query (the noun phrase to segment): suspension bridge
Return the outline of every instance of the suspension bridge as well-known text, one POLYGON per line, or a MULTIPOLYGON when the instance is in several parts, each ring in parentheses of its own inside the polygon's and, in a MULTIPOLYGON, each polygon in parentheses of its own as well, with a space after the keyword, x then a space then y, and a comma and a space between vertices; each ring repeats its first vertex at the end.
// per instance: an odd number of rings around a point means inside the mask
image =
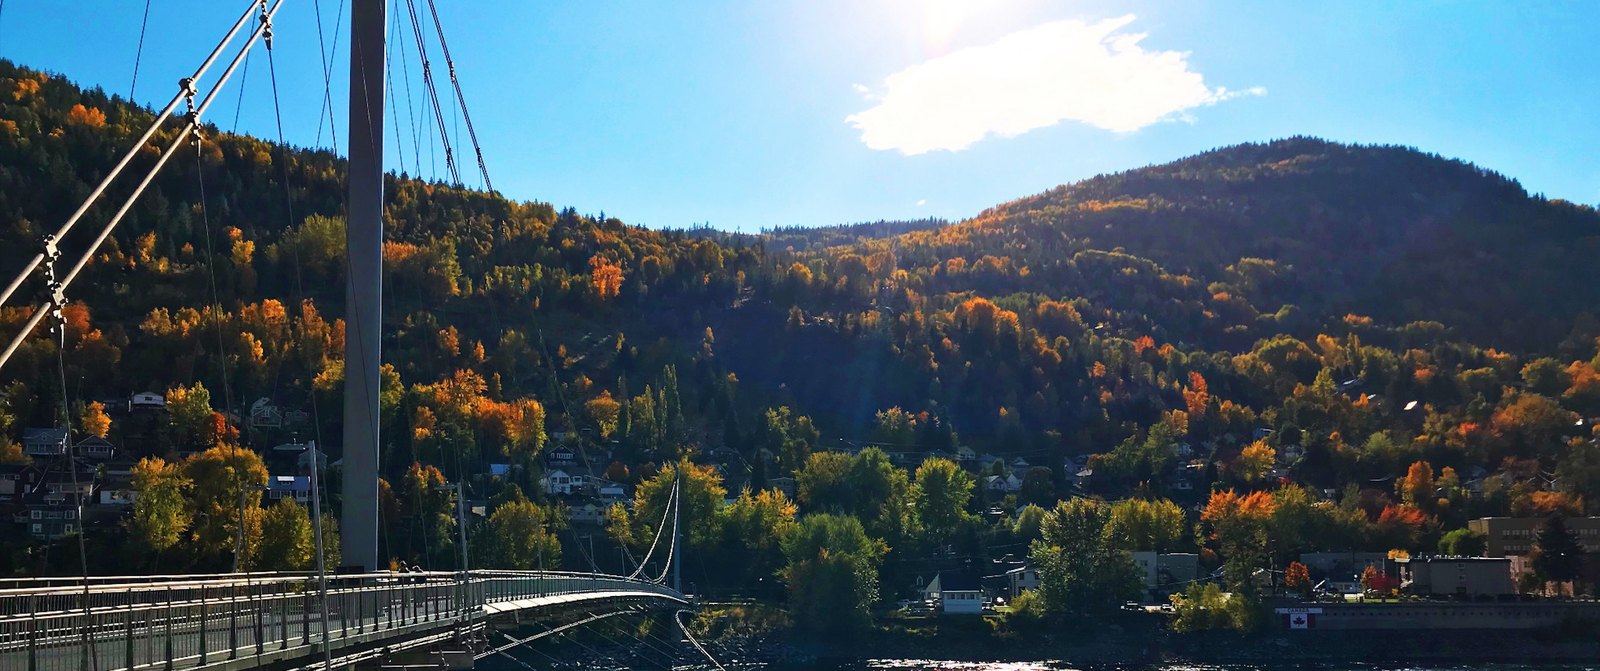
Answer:
MULTIPOLYGON (((388 61, 385 28, 400 33, 400 18, 389 24, 389 1, 405 8, 421 62, 425 111, 432 109, 450 178, 461 181, 425 50, 424 17, 431 16, 486 190, 492 188, 433 0, 419 17, 418 0, 350 0, 346 322, 341 534, 345 565, 334 573, 323 562, 319 490, 314 493, 317 551, 316 572, 90 577, 81 532, 77 534, 81 577, 0 580, 0 668, 33 671, 115 671, 149 669, 471 668, 472 662, 628 614, 667 614, 694 650, 716 665, 680 620, 694 602, 677 588, 679 482, 673 485, 648 552, 631 575, 550 571, 468 570, 464 555, 456 571, 385 571, 378 550, 378 404, 381 314, 384 102, 388 61)), ((199 152, 204 114, 256 45, 266 45, 276 108, 277 78, 272 58, 274 19, 284 0, 253 0, 193 74, 180 80, 175 94, 101 182, 55 232, 42 238, 35 254, 0 294, 1 307, 34 279, 45 287, 26 323, 0 352, 0 367, 45 324, 52 338, 64 338, 63 310, 70 287, 160 171, 190 143, 199 152), (169 121, 178 124, 163 148, 91 239, 68 236, 130 167, 169 121), (233 54, 212 82, 205 78, 231 47, 233 54), (79 255, 70 264, 64 247, 79 255)), ((325 60, 323 108, 331 125, 330 68, 325 60)), ((70 435, 72 419, 63 398, 61 422, 70 435)), ((623 629, 642 648, 663 649, 623 629)), ((277 108, 279 138, 282 144, 282 114, 277 108)), ((313 483, 322 464, 313 459, 313 483)))

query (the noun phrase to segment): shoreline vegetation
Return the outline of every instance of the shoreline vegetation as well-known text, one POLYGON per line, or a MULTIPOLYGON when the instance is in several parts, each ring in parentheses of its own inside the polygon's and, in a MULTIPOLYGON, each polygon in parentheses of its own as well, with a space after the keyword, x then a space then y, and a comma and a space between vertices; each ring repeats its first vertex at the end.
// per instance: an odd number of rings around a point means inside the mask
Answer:
POLYGON ((967 662, 1057 661, 1074 664, 1230 664, 1351 662, 1374 663, 1564 663, 1600 661, 1600 630, 1592 621, 1517 632, 1473 630, 1264 631, 1248 634, 1227 631, 1175 632, 1168 627, 1163 615, 1128 613, 1090 619, 1061 620, 1018 627, 1002 616, 972 617, 880 617, 871 628, 849 635, 816 636, 795 628, 782 608, 765 605, 709 606, 696 622, 697 636, 722 661, 765 662, 781 669, 790 666, 810 667, 820 661, 864 661, 878 659, 931 659, 967 662))

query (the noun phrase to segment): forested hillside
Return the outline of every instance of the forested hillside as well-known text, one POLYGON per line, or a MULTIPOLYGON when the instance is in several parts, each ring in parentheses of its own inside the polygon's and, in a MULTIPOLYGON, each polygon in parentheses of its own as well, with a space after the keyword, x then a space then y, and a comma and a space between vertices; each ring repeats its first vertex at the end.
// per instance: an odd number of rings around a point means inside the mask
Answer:
MULTIPOLYGON (((611 219, 395 175, 387 182, 383 416, 386 552, 405 561, 448 558, 451 519, 432 484, 463 478, 491 512, 539 509, 507 486, 533 494, 551 438, 606 460, 605 477, 638 486, 636 511, 611 515, 613 536, 637 545, 665 502, 659 468, 689 458, 707 482, 690 517, 700 573, 729 590, 767 582, 790 550, 839 541, 886 565, 883 595, 896 594, 932 549, 959 546, 970 559, 1030 533, 978 516, 991 504, 1050 503, 1069 494, 1206 504, 1211 491, 1277 497, 1318 527, 1272 549, 1425 547, 1473 516, 1600 506, 1600 459, 1586 418, 1600 416, 1598 214, 1591 208, 1531 197, 1513 181, 1470 165, 1395 147, 1355 147, 1302 138, 1223 149, 1168 164, 1091 179, 997 207, 963 223, 893 222, 746 236, 642 229, 611 219), (963 448, 996 455, 982 473, 1026 477, 1033 485, 991 497, 949 466, 963 448), (713 514, 717 487, 761 489, 782 476, 798 477, 797 505, 766 495, 713 514), (772 526, 799 513, 839 512, 865 528, 815 514, 803 519, 811 540, 779 549, 772 526), (933 460, 910 473, 871 450, 852 458, 818 453, 868 444, 933 460), (763 547, 755 566, 733 560, 750 547, 763 547), (493 463, 514 465, 505 475, 484 478, 493 463)), ((55 343, 41 332, 1 373, 7 460, 19 461, 22 429, 55 424, 64 398, 83 432, 102 433, 136 457, 158 457, 200 474, 207 458, 234 473, 268 468, 233 450, 317 437, 337 460, 344 323, 340 158, 208 129, 197 154, 175 159, 69 292, 62 389, 55 343), (250 427, 250 406, 258 399, 312 416, 304 426, 250 427), (143 390, 167 394, 167 413, 100 410, 143 390)), ((16 269, 80 201, 152 117, 117 98, 0 62, 0 269, 16 269)), ((228 556, 236 489, 185 480, 186 516, 168 538, 137 516, 113 547, 184 546, 191 566, 220 566, 228 556)), ((115 206, 104 200, 65 245, 82 245, 115 206)), ((490 535, 483 553, 506 565, 529 557, 490 535)), ((29 314, 16 298, 0 315, 8 337, 29 314)), ((1217 535, 1187 538, 1185 544, 1230 556, 1217 535)), ((37 570, 25 549, 14 550, 11 570, 37 570)))

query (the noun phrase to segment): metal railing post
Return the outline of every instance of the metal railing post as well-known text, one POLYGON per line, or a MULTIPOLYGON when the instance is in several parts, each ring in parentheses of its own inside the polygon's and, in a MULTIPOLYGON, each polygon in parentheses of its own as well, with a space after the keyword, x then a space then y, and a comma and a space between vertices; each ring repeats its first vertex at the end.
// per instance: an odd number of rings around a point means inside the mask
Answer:
POLYGON ((207 613, 206 586, 200 586, 199 605, 199 662, 203 667, 207 662, 207 640, 208 636, 207 623, 207 613))
POLYGON ((174 668, 174 647, 172 625, 172 590, 170 586, 166 588, 166 600, 164 624, 165 634, 165 670, 170 671, 174 668))
POLYGON ((310 645, 310 615, 312 603, 311 594, 311 590, 307 589, 302 594, 302 615, 301 619, 302 635, 302 644, 306 645, 310 645))
POLYGON ((256 654, 260 655, 264 653, 264 640, 262 606, 254 593, 252 594, 250 601, 252 608, 252 615, 254 622, 255 646, 256 654))
POLYGON ((229 660, 237 659, 239 647, 238 638, 238 587, 236 584, 229 587, 230 594, 229 615, 229 660))
POLYGON ((127 594, 128 602, 128 609, 125 626, 125 646, 126 668, 131 669, 135 668, 135 634, 136 606, 134 592, 130 589, 127 594))
POLYGON ((290 646, 289 607, 290 596, 288 591, 290 583, 280 583, 278 600, 278 614, 280 637, 281 641, 280 650, 285 650, 290 646))
POLYGON ((37 671, 38 667, 37 642, 38 635, 37 606, 37 596, 32 596, 30 602, 28 637, 28 671, 37 671))

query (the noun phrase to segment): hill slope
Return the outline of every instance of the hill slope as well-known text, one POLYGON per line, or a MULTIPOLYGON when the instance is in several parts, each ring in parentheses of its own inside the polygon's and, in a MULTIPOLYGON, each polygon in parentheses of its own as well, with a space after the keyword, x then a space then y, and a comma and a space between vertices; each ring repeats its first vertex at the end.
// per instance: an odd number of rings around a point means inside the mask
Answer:
POLYGON ((1529 196, 1515 181, 1465 163, 1398 147, 1340 145, 1306 137, 1229 147, 1166 164, 1086 180, 993 208, 965 226, 1009 229, 1013 237, 1033 242, 1066 235, 1096 249, 1120 248, 1207 283, 1221 283, 1212 290, 1243 296, 1265 312, 1291 302, 1312 315, 1366 314, 1388 322, 1440 321, 1472 339, 1525 348, 1550 345, 1565 337, 1575 318, 1600 304, 1600 272, 1592 261, 1600 251, 1600 216, 1594 209, 1529 196), (1276 265, 1240 265, 1247 258, 1265 259, 1276 265))
MULTIPOLYGON (((555 439, 599 456, 613 476, 631 481, 682 455, 717 463, 734 488, 794 473, 814 451, 870 441, 915 454, 967 446, 1043 465, 1057 492, 1073 487, 1061 459, 1095 454, 1096 480, 1074 491, 1118 497, 1137 490, 1190 498, 1212 487, 1269 488, 1288 481, 1358 491, 1340 504, 1377 524, 1394 494, 1386 483, 1425 458, 1433 467, 1500 472, 1509 484, 1467 504, 1427 511, 1445 526, 1526 506, 1534 473, 1557 469, 1568 494, 1600 491, 1600 468, 1577 418, 1600 416, 1600 363, 1596 350, 1595 211, 1527 196, 1515 183, 1472 167, 1407 150, 1295 139, 1219 150, 1170 164, 1096 178, 997 207, 965 223, 891 222, 753 236, 646 230, 611 219, 395 175, 387 184, 382 464, 406 523, 432 502, 425 465, 489 498, 513 484, 534 492, 542 448, 555 439), (486 477, 491 462, 523 465, 502 478, 486 477), (1246 451, 1253 434, 1277 431, 1246 451)), ((336 459, 342 370, 342 161, 335 156, 208 130, 199 155, 174 161, 69 293, 66 349, 37 336, 0 375, 0 461, 16 461, 22 428, 54 424, 63 398, 74 406, 146 390, 171 390, 181 412, 112 414, 110 438, 132 456, 177 456, 237 442, 260 449, 317 434, 336 459), (301 426, 253 427, 228 419, 261 398, 311 416, 301 426), (54 367, 61 353, 67 370, 65 390, 54 367)), ((121 100, 0 60, 0 268, 16 268, 99 179, 151 116, 121 100)), ((394 555, 447 557, 450 534, 388 519, 394 555)), ((216 521, 198 529, 180 554, 199 568, 225 566, 228 543, 216 521)), ((16 332, 38 284, 0 312, 0 332, 16 332)), ((65 245, 79 248, 112 208, 103 202, 65 245)), ((210 519, 223 519, 235 500, 224 494, 210 519)), ((832 501, 801 500, 804 511, 831 509, 832 501)), ((1376 547, 1414 547, 1384 535, 1376 547)))

